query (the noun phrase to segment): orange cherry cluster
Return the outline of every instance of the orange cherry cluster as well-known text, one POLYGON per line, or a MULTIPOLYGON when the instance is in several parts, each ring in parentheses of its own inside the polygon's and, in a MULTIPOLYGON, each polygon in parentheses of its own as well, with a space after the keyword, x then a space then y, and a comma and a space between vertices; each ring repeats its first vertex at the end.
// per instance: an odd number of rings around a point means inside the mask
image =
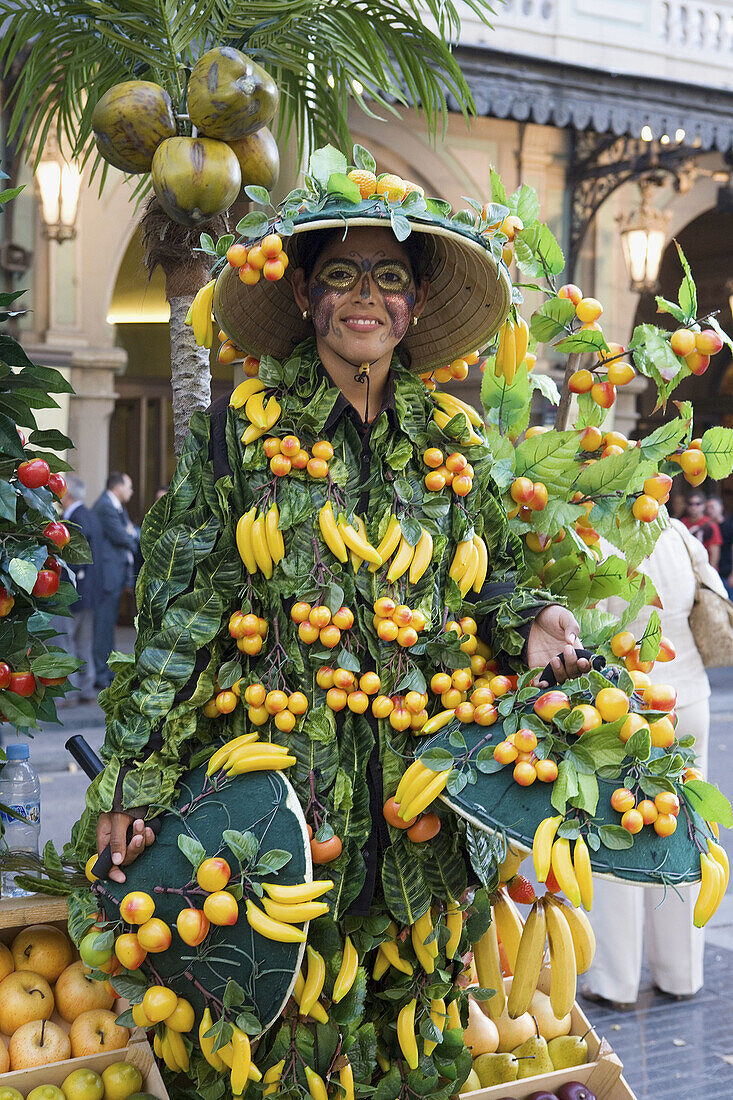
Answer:
POLYGON ((510 495, 517 507, 508 513, 508 518, 513 518, 517 515, 526 522, 531 521, 532 513, 544 509, 548 500, 548 492, 546 487, 542 482, 534 483, 527 477, 520 476, 515 479, 510 487, 510 495))
POLYGON ((230 636, 236 640, 238 649, 250 656, 256 656, 261 650, 268 631, 268 625, 265 619, 252 613, 245 613, 239 610, 231 615, 228 626, 230 636))
POLYGON ((621 826, 633 835, 639 833, 645 825, 652 825, 656 833, 663 838, 673 834, 677 826, 677 818, 680 808, 679 800, 675 794, 667 791, 658 793, 653 800, 646 798, 637 803, 634 793, 625 787, 615 789, 611 796, 611 807, 622 815, 621 826))
POLYGON ((429 390, 436 389, 436 383, 446 383, 452 381, 462 381, 467 378, 470 366, 475 365, 479 360, 479 352, 475 351, 462 358, 458 358, 452 361, 449 365, 421 375, 421 379, 429 390))
MULTIPOLYGON (((516 215, 507 215, 499 225, 489 226, 485 232, 490 234, 497 231, 505 235, 507 239, 502 248, 502 260, 507 266, 512 262, 514 255, 514 249, 513 245, 516 235, 525 228, 522 219, 516 215)), ((486 217, 487 209, 485 206, 482 211, 484 218, 486 217)))
POLYGON ((672 478, 665 474, 658 473, 644 480, 643 493, 636 497, 632 509, 635 518, 643 522, 651 522, 657 517, 660 506, 668 500, 672 484, 672 478))
POLYGON ((470 657, 473 665, 474 656, 478 656, 484 659, 484 665, 478 673, 480 675, 487 671, 496 671, 498 667, 491 650, 477 635, 477 624, 471 616, 464 616, 459 621, 454 620, 448 621, 445 627, 445 633, 453 632, 464 639, 460 645, 460 649, 470 657))
POLYGON ((542 782, 551 783, 558 777, 558 766, 552 759, 538 759, 534 752, 538 743, 536 734, 531 729, 521 728, 494 747, 493 757, 500 764, 514 763, 513 778, 516 783, 522 786, 529 786, 538 779, 542 782))
POLYGON ((381 679, 375 671, 366 671, 360 675, 344 668, 323 665, 316 674, 316 682, 321 689, 326 691, 326 703, 333 711, 338 712, 346 708, 357 714, 363 714, 369 707, 369 696, 376 696, 381 687, 381 679))
POLYGON ((718 353, 722 349, 723 340, 715 330, 707 329, 700 332, 695 332, 686 328, 680 328, 673 333, 670 340, 672 351, 684 360, 691 373, 697 376, 704 374, 708 368, 711 356, 718 353))
POLYGON ((426 627, 426 619, 423 613, 417 609, 413 610, 404 604, 398 604, 392 598, 384 596, 377 599, 373 605, 374 614, 373 624, 380 639, 386 642, 395 642, 403 648, 410 648, 417 643, 419 633, 426 627))
POLYGON ((283 438, 269 437, 264 441, 265 454, 270 460, 270 467, 273 474, 279 477, 286 476, 293 470, 305 470, 307 474, 315 479, 327 478, 329 472, 328 463, 333 457, 334 451, 330 442, 324 440, 314 443, 310 453, 302 447, 299 438, 294 435, 288 435, 283 438))
MULTIPOLYGON (((642 662, 640 658, 640 651, 634 636, 629 630, 623 630, 614 635, 611 639, 609 645, 614 656, 622 658, 627 669, 634 678, 634 673, 648 674, 652 669, 655 662, 666 663, 676 659, 676 650, 672 641, 664 636, 660 638, 657 655, 654 659, 642 662)), ((648 680, 635 685, 639 687, 646 688, 649 684, 648 680)))
POLYGON ((258 377, 260 361, 253 356, 248 355, 234 344, 227 336, 223 330, 219 330, 218 335, 220 346, 217 355, 218 362, 227 365, 242 359, 242 369, 245 377, 258 377))
POLYGON ((468 462, 465 456, 459 452, 454 452, 445 458, 442 451, 438 447, 427 448, 423 455, 423 461, 430 468, 430 472, 425 476, 424 483, 427 489, 432 492, 439 492, 446 486, 451 487, 454 493, 461 497, 466 496, 471 492, 474 473, 474 468, 468 462))
POLYGON ((444 710, 456 710, 456 717, 463 721, 475 721, 479 724, 492 725, 496 719, 491 714, 495 700, 512 690, 512 681, 509 677, 500 675, 490 676, 484 674, 489 671, 487 659, 478 653, 471 656, 471 666, 456 669, 451 672, 437 672, 431 677, 430 688, 434 695, 439 696, 444 710), (483 708, 480 715, 476 717, 479 708, 483 708), (468 708, 473 707, 473 714, 468 708))
POLYGON ((246 285, 256 285, 262 276, 269 281, 277 281, 283 277, 289 261, 287 255, 283 250, 283 242, 278 233, 270 233, 257 245, 248 248, 243 244, 232 244, 227 251, 227 260, 232 268, 238 269, 239 278, 246 285))
POLYGON ((701 449, 702 439, 693 439, 687 448, 679 453, 670 456, 669 460, 679 465, 687 482, 694 487, 698 486, 704 482, 707 476, 707 468, 705 456, 701 449))
POLYGON ((299 637, 304 644, 310 645, 318 641, 327 648, 332 649, 341 642, 342 632, 350 629, 354 623, 354 614, 348 606, 340 607, 333 615, 325 604, 311 605, 303 600, 295 603, 291 609, 291 619, 298 624, 299 637))
POLYGON ((298 718, 305 714, 308 708, 308 701, 306 695, 299 691, 289 693, 281 689, 269 690, 259 681, 246 686, 243 697, 248 705, 248 716, 251 723, 257 726, 264 725, 272 718, 277 729, 285 733, 291 732, 295 726, 298 718))

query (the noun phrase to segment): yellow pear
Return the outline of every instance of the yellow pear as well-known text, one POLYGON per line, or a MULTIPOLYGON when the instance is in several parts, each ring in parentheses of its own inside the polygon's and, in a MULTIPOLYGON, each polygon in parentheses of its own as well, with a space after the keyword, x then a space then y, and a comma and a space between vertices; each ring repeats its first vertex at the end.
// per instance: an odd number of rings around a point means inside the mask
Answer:
POLYGON ((537 1019, 540 1033, 548 1042, 556 1037, 568 1035, 571 1029, 571 1014, 569 1013, 560 1019, 553 1013, 549 996, 537 989, 534 994, 528 1012, 537 1019))
POLYGON ((475 1091, 481 1089, 481 1083, 475 1070, 472 1068, 467 1077, 466 1080, 459 1090, 459 1095, 475 1091))
POLYGON ((499 1034, 496 1026, 492 1020, 484 1014, 476 1001, 470 996, 469 1001, 469 1014, 467 1027, 464 1031, 464 1042, 474 1058, 486 1053, 495 1053, 499 1044, 499 1034))
POLYGON ((514 1019, 509 1017, 506 1007, 496 1024, 499 1035, 498 1051, 503 1053, 512 1051, 530 1038, 535 1035, 535 1026, 531 1015, 527 1012, 514 1019))

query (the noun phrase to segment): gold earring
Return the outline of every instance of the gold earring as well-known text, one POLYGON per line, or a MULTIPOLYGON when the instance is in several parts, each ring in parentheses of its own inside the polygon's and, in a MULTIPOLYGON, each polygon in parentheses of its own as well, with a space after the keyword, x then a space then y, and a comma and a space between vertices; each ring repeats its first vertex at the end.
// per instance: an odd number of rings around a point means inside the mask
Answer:
POLYGON ((302 317, 304 321, 307 321, 309 317, 309 313, 308 309, 304 309, 302 312, 302 317))
POLYGON ((412 323, 414 327, 418 324, 418 320, 419 320, 418 316, 413 316, 412 319, 412 323))

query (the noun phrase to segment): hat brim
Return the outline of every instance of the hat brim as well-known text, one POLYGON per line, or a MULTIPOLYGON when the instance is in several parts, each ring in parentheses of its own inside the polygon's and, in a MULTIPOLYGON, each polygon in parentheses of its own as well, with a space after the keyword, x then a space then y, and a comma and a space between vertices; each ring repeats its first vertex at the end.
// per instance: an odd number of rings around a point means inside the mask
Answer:
MULTIPOLYGON (((507 272, 475 234, 454 226, 410 218, 412 231, 427 236, 430 293, 418 325, 410 327, 401 344, 409 354, 411 369, 421 374, 486 347, 506 318, 511 304, 511 284, 507 272)), ((297 239, 300 234, 327 229, 347 230, 350 225, 391 230, 389 218, 356 213, 343 217, 317 217, 296 222, 292 236, 284 238, 283 245, 291 262, 283 278, 273 283, 262 279, 253 286, 243 285, 236 270, 227 266, 217 280, 212 307, 218 324, 232 342, 243 351, 258 358, 265 354, 281 359, 287 357, 298 343, 314 335, 311 323, 303 318, 293 296, 290 277, 297 264, 297 239)))

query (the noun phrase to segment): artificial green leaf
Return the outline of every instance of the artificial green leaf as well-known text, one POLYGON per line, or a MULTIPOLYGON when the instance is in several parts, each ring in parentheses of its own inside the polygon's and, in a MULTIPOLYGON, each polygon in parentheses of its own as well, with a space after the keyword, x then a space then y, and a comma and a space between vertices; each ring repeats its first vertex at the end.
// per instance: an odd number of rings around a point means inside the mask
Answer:
POLYGON ((733 828, 733 815, 730 802, 714 785, 698 779, 691 779, 684 784, 683 791, 684 797, 688 800, 693 809, 697 812, 706 820, 716 822, 726 828, 733 828))
POLYGON ((707 430, 702 437, 701 448, 706 460, 708 475, 715 480, 721 480, 728 477, 733 470, 733 429, 720 427, 714 427, 707 430))

